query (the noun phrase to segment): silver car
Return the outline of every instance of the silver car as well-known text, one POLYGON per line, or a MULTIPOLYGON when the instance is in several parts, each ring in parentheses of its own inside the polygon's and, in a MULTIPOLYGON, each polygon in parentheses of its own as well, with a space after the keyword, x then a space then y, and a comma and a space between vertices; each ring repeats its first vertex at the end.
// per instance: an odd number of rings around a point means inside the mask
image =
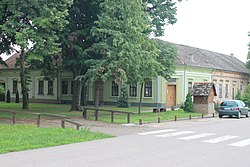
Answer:
POLYGON ((249 109, 250 108, 246 107, 245 103, 239 100, 225 100, 227 101, 223 101, 220 106, 218 110, 219 116, 219 118, 221 118, 226 115, 230 116, 228 117, 236 116, 237 118, 241 118, 241 115, 246 115, 244 116, 249 117, 249 109))

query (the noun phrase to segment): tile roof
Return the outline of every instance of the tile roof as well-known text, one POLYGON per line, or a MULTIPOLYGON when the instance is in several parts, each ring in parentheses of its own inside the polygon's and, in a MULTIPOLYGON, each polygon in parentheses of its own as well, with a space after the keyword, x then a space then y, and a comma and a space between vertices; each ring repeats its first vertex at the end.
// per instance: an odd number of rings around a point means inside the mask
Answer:
POLYGON ((192 95, 195 96, 209 96, 211 89, 211 88, 214 89, 215 95, 216 96, 217 96, 215 88, 214 83, 208 82, 202 82, 198 83, 199 82, 195 83, 194 84, 192 92, 192 95))
POLYGON ((244 63, 235 57, 230 55, 227 55, 202 49, 184 45, 176 44, 171 43, 177 48, 178 52, 178 57, 176 63, 180 65, 184 65, 184 63, 189 66, 203 67, 210 68, 217 70, 221 70, 228 71, 245 73, 249 73, 249 70, 245 67, 245 63, 244 63))
POLYGON ((6 67, 2 65, 0 65, 0 69, 14 69, 18 67, 15 67, 16 62, 16 58, 19 58, 20 57, 20 53, 16 53, 11 56, 6 60, 5 59, 5 63, 9 66, 7 67, 6 67))

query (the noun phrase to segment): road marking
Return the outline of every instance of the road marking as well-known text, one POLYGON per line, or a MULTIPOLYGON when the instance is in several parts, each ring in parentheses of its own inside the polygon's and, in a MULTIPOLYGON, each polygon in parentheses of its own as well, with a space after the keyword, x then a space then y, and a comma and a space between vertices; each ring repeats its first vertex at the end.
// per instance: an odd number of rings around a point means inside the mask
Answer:
POLYGON ((244 140, 230 144, 228 145, 233 146, 240 147, 244 147, 248 145, 250 145, 250 139, 245 139, 247 140, 244 140))
POLYGON ((209 136, 216 135, 212 133, 201 133, 203 134, 199 134, 191 136, 190 136, 179 138, 177 139, 186 140, 190 140, 202 138, 209 136))
POLYGON ((138 133, 138 135, 145 135, 156 134, 161 133, 170 132, 177 131, 174 129, 165 129, 163 130, 153 131, 141 133, 138 133))
POLYGON ((215 144, 213 143, 217 143, 228 140, 237 138, 240 136, 235 136, 227 135, 225 136, 224 136, 212 139, 203 141, 202 142, 210 143, 215 144))
POLYGON ((193 131, 180 131, 182 132, 169 133, 167 134, 157 135, 157 137, 169 137, 183 135, 187 134, 196 133, 193 131))

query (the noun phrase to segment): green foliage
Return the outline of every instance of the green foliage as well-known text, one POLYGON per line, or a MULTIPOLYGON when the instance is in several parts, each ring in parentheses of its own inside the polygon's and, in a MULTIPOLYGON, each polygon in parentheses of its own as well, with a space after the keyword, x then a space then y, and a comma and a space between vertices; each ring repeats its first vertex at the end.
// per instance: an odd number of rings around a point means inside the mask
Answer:
POLYGON ((170 44, 170 43, 156 39, 155 40, 157 44, 157 47, 160 51, 158 58, 157 56, 157 61, 162 65, 160 70, 159 70, 158 74, 163 77, 167 80, 174 74, 175 70, 175 63, 172 63, 176 61, 177 53, 177 49, 170 44))
POLYGON ((117 101, 117 105, 118 107, 127 108, 129 107, 128 96, 127 90, 127 86, 124 82, 121 87, 121 93, 117 101))
POLYGON ((242 95, 242 99, 249 107, 250 105, 250 85, 249 83, 245 90, 244 94, 242 95))
POLYGON ((214 110, 217 111, 218 110, 220 105, 219 104, 217 101, 214 101, 214 110))
POLYGON ((7 97, 6 102, 9 103, 11 102, 10 94, 10 90, 8 90, 7 93, 7 97))
POLYGON ((15 99, 15 103, 19 103, 19 91, 17 89, 15 99))
POLYGON ((147 12, 150 18, 150 22, 151 30, 156 36, 162 36, 164 33, 164 26, 167 24, 172 24, 176 23, 177 19, 176 18, 176 11, 177 13, 176 3, 171 0, 143 0, 144 3, 146 7, 145 10, 145 12, 147 12))
POLYGON ((78 131, 74 129, 70 129, 68 128, 64 129, 60 128, 38 128, 34 126, 30 125, 10 125, 0 124, 0 153, 4 153, 16 151, 26 150, 40 148, 55 146, 73 143, 80 142, 95 140, 112 137, 113 136, 100 133, 92 132, 86 129, 83 129, 78 131))
POLYGON ((239 89, 237 89, 237 92, 235 98, 237 100, 243 100, 243 98, 239 89))
POLYGON ((189 112, 194 112, 194 108, 192 100, 192 97, 189 91, 187 95, 186 94, 186 99, 184 103, 184 111, 189 112))
POLYGON ((0 87, 0 94, 4 94, 5 92, 5 90, 3 86, 1 84, 0 87))

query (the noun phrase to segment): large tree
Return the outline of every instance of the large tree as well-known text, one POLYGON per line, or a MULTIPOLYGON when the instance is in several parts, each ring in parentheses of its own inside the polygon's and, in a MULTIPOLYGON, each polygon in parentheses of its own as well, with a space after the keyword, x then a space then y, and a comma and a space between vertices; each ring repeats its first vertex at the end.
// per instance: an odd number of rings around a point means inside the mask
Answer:
POLYGON ((5 52, 10 53, 14 46, 20 49, 20 58, 18 62, 20 69, 21 88, 22 90, 23 104, 22 109, 28 109, 28 80, 26 70, 28 64, 26 62, 33 59, 39 60, 43 60, 43 56, 48 56, 53 55, 59 52, 58 42, 57 44, 58 39, 57 32, 65 26, 67 22, 65 19, 68 13, 68 9, 72 2, 71 0, 43 0, 39 1, 35 0, 20 1, 12 0, 2 0, 0 3, 0 38, 1 44, 0 48, 5 52))
POLYGON ((69 15, 66 19, 70 22, 61 33, 61 43, 62 51, 63 65, 64 69, 71 71, 73 75, 73 93, 71 107, 70 111, 81 110, 81 100, 86 101, 86 85, 85 80, 80 80, 79 76, 85 75, 87 70, 89 67, 87 62, 89 59, 93 59, 96 55, 93 54, 87 51, 92 45, 95 41, 94 37, 92 36, 90 31, 94 25, 94 24, 98 19, 97 15, 99 14, 99 7, 101 0, 74 0, 74 4, 71 7, 69 11, 69 15), (81 99, 82 96, 85 99, 81 99))
MULTIPOLYGON (((142 0, 134 0, 126 1, 120 0, 116 1, 112 0, 107 0, 101 4, 101 13, 95 27, 93 27, 92 33, 97 38, 98 42, 93 45, 92 50, 103 56, 99 59, 92 62, 94 62, 88 72, 90 78, 95 81, 100 82, 98 81, 114 80, 118 83, 123 80, 136 83, 141 76, 140 73, 142 68, 144 69, 148 68, 149 77, 157 75, 157 70, 149 70, 152 69, 158 69, 161 65, 156 60, 158 53, 158 51, 153 40, 150 40, 147 33, 145 33, 150 31, 148 15, 144 11, 142 0)), ((96 100, 95 104, 97 108, 99 103, 98 99, 99 84, 96 84, 96 100)))

